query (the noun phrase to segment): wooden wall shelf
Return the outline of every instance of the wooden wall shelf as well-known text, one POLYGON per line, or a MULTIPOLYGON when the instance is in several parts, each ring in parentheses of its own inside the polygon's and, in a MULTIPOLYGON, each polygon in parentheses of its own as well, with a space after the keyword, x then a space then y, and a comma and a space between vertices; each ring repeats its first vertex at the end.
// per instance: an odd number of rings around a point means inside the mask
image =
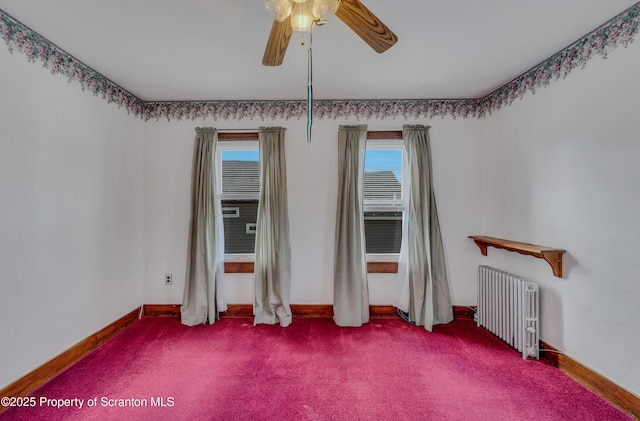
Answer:
POLYGON ((562 278, 562 258, 565 250, 518 242, 497 238, 485 236, 468 236, 473 239, 480 249, 483 256, 487 256, 487 247, 489 246, 510 251, 543 259, 548 262, 552 269, 554 276, 562 278))

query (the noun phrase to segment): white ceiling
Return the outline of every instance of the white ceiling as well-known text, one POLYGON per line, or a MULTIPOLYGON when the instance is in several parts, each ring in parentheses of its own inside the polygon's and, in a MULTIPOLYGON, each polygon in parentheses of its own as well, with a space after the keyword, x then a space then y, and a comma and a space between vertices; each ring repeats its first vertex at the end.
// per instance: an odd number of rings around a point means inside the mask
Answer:
MULTIPOLYGON (((377 54, 338 19, 334 17, 324 26, 315 29, 313 39, 314 93, 315 99, 426 99, 483 97, 635 4, 637 0, 361 0, 367 7, 397 34, 399 42, 384 54, 377 54)), ((272 20, 260 0, 0 0, 0 8, 89 66, 145 101, 198 100, 301 99, 306 97, 306 47, 299 46, 299 35, 294 33, 282 67, 264 67, 261 62, 272 20)))

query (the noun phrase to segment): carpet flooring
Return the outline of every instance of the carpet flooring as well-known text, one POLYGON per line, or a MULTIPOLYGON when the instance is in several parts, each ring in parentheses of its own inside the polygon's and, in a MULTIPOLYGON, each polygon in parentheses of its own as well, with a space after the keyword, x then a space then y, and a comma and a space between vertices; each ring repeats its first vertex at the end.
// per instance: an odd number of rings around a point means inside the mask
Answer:
POLYGON ((264 325, 254 326, 249 318, 224 318, 213 325, 186 327, 171 317, 148 317, 137 321, 71 367, 32 393, 34 407, 10 408, 0 414, 0 420, 416 420, 633 420, 629 416, 554 368, 537 361, 523 361, 519 353, 470 321, 460 320, 436 327, 431 333, 395 318, 379 318, 360 328, 340 328, 330 319, 296 318, 288 328, 264 325))

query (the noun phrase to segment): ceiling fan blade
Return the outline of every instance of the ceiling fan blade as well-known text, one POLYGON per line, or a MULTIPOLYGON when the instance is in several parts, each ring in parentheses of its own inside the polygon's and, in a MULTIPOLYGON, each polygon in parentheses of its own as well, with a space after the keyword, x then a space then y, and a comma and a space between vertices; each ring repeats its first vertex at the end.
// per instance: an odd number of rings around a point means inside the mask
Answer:
POLYGON ((368 9, 358 0, 344 0, 334 14, 339 18, 378 53, 384 52, 397 42, 397 36, 368 9))
POLYGON ((266 66, 278 66, 282 64, 292 33, 292 29, 289 17, 282 22, 274 21, 264 53, 262 64, 266 66))

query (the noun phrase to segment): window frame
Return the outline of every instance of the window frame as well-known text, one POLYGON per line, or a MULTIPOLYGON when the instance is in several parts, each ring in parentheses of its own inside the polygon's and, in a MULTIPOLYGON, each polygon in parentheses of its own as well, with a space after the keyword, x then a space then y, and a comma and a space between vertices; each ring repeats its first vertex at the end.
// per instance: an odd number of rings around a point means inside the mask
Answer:
MULTIPOLYGON (((391 202, 384 203, 372 201, 367 201, 363 196, 363 212, 402 212, 402 224, 404 224, 404 216, 408 206, 407 200, 408 196, 408 183, 405 182, 408 175, 408 162, 404 142, 400 131, 400 136, 396 136, 398 132, 381 132, 379 136, 371 136, 371 134, 376 132, 368 132, 368 138, 365 145, 365 155, 367 150, 400 150, 402 154, 402 180, 401 199, 391 202), (387 138, 384 134, 391 134, 387 138)), ((374 263, 368 267, 374 267, 379 263, 398 263, 400 253, 366 253, 366 259, 367 263, 374 263)), ((404 230, 401 224, 401 241, 404 230)))
MULTIPOLYGON (((221 206, 223 201, 234 200, 255 200, 259 202, 260 196, 259 192, 254 194, 235 194, 223 193, 222 184, 222 153, 225 151, 257 151, 259 154, 259 140, 249 139, 219 140, 216 150, 215 162, 216 170, 216 181, 219 194, 216 200, 220 200, 221 206)), ((255 253, 228 253, 224 252, 224 262, 250 262, 252 265, 255 260, 255 253)), ((231 272, 237 272, 235 270, 231 272)))

